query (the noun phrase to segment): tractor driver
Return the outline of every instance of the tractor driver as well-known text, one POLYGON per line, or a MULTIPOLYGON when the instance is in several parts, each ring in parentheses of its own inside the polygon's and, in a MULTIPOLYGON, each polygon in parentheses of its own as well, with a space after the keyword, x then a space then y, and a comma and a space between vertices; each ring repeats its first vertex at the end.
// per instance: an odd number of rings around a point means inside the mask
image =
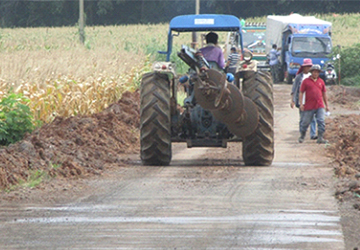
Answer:
POLYGON ((223 53, 222 49, 218 46, 217 47, 218 40, 218 36, 217 34, 213 32, 209 32, 205 37, 206 41, 206 46, 200 49, 200 51, 208 62, 216 62, 221 69, 223 69, 225 65, 225 62, 223 53))

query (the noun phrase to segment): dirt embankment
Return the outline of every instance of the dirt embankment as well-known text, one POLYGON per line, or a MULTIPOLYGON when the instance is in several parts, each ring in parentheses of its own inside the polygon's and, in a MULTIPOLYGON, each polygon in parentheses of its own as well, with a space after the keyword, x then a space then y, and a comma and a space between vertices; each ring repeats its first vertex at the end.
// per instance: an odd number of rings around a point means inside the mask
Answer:
POLYGON ((334 168, 335 174, 339 179, 337 186, 336 197, 341 201, 353 199, 355 208, 360 209, 360 196, 360 115, 354 113, 360 113, 360 107, 359 103, 360 97, 360 88, 345 87, 337 86, 332 86, 328 88, 329 101, 332 106, 339 107, 341 115, 335 116, 331 119, 327 119, 326 128, 326 138, 331 144, 326 148, 329 155, 333 160, 332 164, 334 168))
MULTIPOLYGON (((112 104, 102 112, 89 116, 78 116, 67 118, 56 117, 54 121, 38 129, 21 141, 6 148, 0 148, 0 190, 8 189, 22 182, 26 181, 37 171, 52 177, 67 179, 74 179, 85 176, 102 174, 104 170, 112 166, 125 165, 126 154, 139 152, 139 92, 132 93, 128 92, 116 103, 112 104)), ((345 111, 343 115, 327 118, 325 138, 330 142, 327 148, 328 155, 333 159, 332 165, 339 179, 336 196, 340 200, 348 199, 360 200, 360 126, 360 115, 353 114, 352 112, 360 109, 358 103, 360 95, 360 89, 336 86, 328 86, 329 102, 332 108, 345 111)))
POLYGON ((77 178, 81 176, 101 174, 102 170, 114 164, 119 165, 123 164, 123 159, 121 155, 138 151, 139 140, 138 136, 139 118, 139 92, 134 93, 126 92, 118 102, 111 105, 102 112, 89 116, 78 116, 67 118, 56 117, 53 122, 38 129, 21 141, 8 147, 0 149, 0 189, 8 189, 22 182, 26 182, 31 176, 37 175, 44 175, 61 178, 77 178))

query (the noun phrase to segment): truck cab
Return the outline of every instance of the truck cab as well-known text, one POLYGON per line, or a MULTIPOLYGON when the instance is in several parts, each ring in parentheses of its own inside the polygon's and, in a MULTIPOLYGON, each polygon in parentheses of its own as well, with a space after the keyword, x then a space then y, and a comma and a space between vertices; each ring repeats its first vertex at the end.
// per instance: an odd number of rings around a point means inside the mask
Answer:
POLYGON ((245 25, 242 30, 244 47, 250 50, 253 54, 253 59, 257 61, 258 63, 257 67, 262 70, 270 71, 270 66, 265 62, 267 62, 267 58, 265 50, 265 46, 266 42, 265 40, 266 34, 266 24, 264 23, 245 23, 245 25))
POLYGON ((281 81, 285 78, 287 83, 291 84, 305 57, 312 59, 313 64, 319 64, 323 70, 320 76, 325 79, 325 74, 324 72, 326 64, 329 59, 328 57, 332 50, 331 33, 331 23, 317 18, 313 16, 302 16, 298 14, 293 14, 286 16, 267 16, 266 47, 266 53, 270 51, 272 44, 276 44, 278 48, 281 48, 281 54, 280 59, 281 67, 279 67, 280 72, 278 73, 281 81))
MULTIPOLYGON (((284 49, 282 52, 282 61, 286 63, 286 73, 287 71, 286 79, 287 83, 291 84, 296 74, 302 63, 304 58, 311 58, 314 64, 319 64, 323 70, 324 69, 327 61, 329 60, 328 57, 331 52, 332 48, 332 44, 331 39, 329 32, 328 26, 324 25, 311 25, 289 24, 289 30, 283 33, 283 38, 282 45, 284 49)), ((324 78, 324 72, 322 72, 320 76, 324 78)))

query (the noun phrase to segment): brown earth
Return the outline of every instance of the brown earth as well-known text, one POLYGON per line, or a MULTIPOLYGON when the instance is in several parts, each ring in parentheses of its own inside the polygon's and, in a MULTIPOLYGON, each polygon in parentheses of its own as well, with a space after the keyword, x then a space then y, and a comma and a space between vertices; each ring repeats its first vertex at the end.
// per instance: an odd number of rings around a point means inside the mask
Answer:
MULTIPOLYGON (((125 165, 129 154, 137 153, 139 149, 139 92, 126 92, 118 102, 112 104, 102 112, 88 116, 78 116, 67 118, 56 117, 52 123, 47 124, 28 135, 20 142, 0 149, 0 189, 7 191, 1 193, 0 202, 6 200, 27 199, 27 195, 35 188, 26 188, 24 183, 30 183, 37 177, 42 177, 42 183, 34 189, 51 191, 68 190, 76 191, 76 186, 85 181, 88 176, 102 175, 115 166, 125 165)), ((330 116, 327 120, 325 138, 330 141, 326 151, 333 160, 331 164, 338 179, 336 196, 340 201, 351 200, 355 209, 360 209, 360 127, 360 115, 351 113, 338 116, 330 116)), ((328 86, 329 102, 333 110, 342 111, 360 111, 358 103, 360 95, 360 89, 340 86, 328 86)), ((80 187, 77 191, 82 192, 80 187)))
MULTIPOLYGON (((53 122, 36 130, 21 141, 12 145, 0 149, 0 190, 17 189, 19 184, 28 182, 37 170, 43 176, 56 177, 56 179, 63 179, 72 180, 94 175, 102 175, 104 170, 116 165, 126 164, 126 154, 139 152, 139 91, 132 93, 127 91, 118 102, 112 104, 102 112, 88 116, 76 116, 68 118, 56 117, 53 122)), ((352 114, 327 117, 326 132, 325 137, 330 143, 326 151, 333 160, 332 164, 336 174, 339 178, 339 182, 336 195, 339 200, 352 199, 360 194, 360 140, 360 115, 352 114)), ((333 109, 359 111, 360 107, 358 103, 360 95, 360 89, 356 88, 337 86, 329 86, 328 91, 329 101, 333 109)), ((354 207, 360 210, 360 203, 354 207)))
POLYGON ((335 86, 329 88, 329 102, 339 110, 338 112, 343 114, 336 116, 331 119, 327 119, 326 126, 326 139, 330 141, 330 145, 327 149, 329 156, 333 159, 332 164, 336 176, 339 177, 337 186, 336 197, 341 201, 348 200, 352 200, 354 208, 360 210, 360 136, 360 113, 358 112, 360 109, 359 103, 360 97, 360 89, 358 88, 335 86))
POLYGON ((23 140, 8 147, 4 147, 0 149, 0 189, 7 190, 16 188, 19 184, 34 181, 35 178, 56 177, 56 179, 71 180, 82 178, 91 175, 98 175, 102 174, 103 170, 109 168, 114 165, 118 166, 124 164, 125 154, 138 152, 139 146, 138 130, 139 124, 139 92, 134 93, 126 92, 118 102, 112 104, 102 112, 88 116, 77 116, 68 118, 56 117, 52 123, 47 124, 28 135, 23 140))
MULTIPOLYGON (((100 189, 102 181, 126 168, 128 160, 138 154, 139 150, 139 92, 132 93, 128 92, 116 103, 112 104, 102 112, 88 116, 78 116, 67 118, 56 117, 53 122, 38 129, 21 141, 8 147, 0 148, 0 189, 5 191, 0 191, 0 204, 6 204, 13 205, 20 202, 31 203, 52 204, 75 201, 85 193, 89 194, 100 189), (89 179, 98 179, 98 185, 94 186, 88 184, 89 179), (36 178, 42 181, 35 188, 28 185, 36 182, 36 178)), ((336 176, 336 191, 334 195, 338 198, 344 236, 351 248, 359 246, 358 237, 360 233, 359 225, 360 221, 360 143, 359 134, 360 114, 359 100, 360 94, 360 89, 337 86, 328 86, 328 93, 331 112, 337 114, 327 117, 325 138, 330 141, 326 149, 336 176)))

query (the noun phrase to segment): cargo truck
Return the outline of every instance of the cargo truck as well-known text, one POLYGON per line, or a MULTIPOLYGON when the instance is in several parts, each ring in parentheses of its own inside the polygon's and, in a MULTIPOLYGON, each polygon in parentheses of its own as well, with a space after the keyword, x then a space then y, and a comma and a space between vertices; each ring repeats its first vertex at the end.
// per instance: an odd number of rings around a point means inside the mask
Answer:
POLYGON ((325 21, 312 16, 304 16, 297 14, 292 14, 287 16, 281 16, 271 15, 267 17, 266 28, 266 53, 269 53, 273 44, 276 44, 278 48, 281 48, 281 54, 279 59, 280 63, 278 70, 279 79, 282 81, 286 80, 287 83, 291 84, 296 74, 302 63, 304 58, 311 58, 314 64, 319 64, 323 70, 320 75, 325 81, 325 67, 332 49, 331 32, 331 22, 325 21))
MULTIPOLYGON (((265 23, 250 22, 250 23, 246 22, 242 18, 241 22, 242 26, 242 37, 243 41, 244 49, 247 49, 252 52, 253 56, 251 60, 256 61, 258 70, 270 71, 270 66, 267 62, 267 57, 265 51, 265 43, 266 27, 265 23)), ((229 32, 226 41, 224 48, 224 55, 227 59, 230 52, 230 48, 235 46, 233 42, 237 40, 236 36, 237 34, 233 32, 229 32)), ((205 43, 201 44, 204 46, 205 43)))
POLYGON ((253 59, 257 61, 258 62, 257 66, 259 70, 263 70, 270 71, 270 66, 271 65, 267 64, 267 59, 265 51, 265 45, 266 27, 265 23, 245 23, 245 25, 242 30, 244 47, 252 51, 253 55, 253 59))

